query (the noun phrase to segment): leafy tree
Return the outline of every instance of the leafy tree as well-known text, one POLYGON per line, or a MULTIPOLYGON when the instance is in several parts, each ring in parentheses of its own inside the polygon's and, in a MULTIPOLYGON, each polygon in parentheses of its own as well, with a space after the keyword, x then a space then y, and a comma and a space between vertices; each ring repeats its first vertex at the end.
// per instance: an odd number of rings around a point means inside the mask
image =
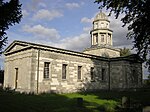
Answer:
POLYGON ((9 38, 5 35, 7 35, 6 30, 10 29, 9 28, 9 26, 12 26, 16 24, 17 23, 19 23, 22 17, 21 8, 21 3, 20 5, 19 0, 11 0, 8 2, 4 2, 4 0, 0 0, 0 54, 2 54, 3 47, 5 46, 7 42, 7 38, 9 38))
POLYGON ((120 49, 120 56, 127 56, 131 54, 130 49, 123 47, 125 48, 120 49))
POLYGON ((110 14, 114 13, 117 19, 120 14, 124 14, 124 17, 120 20, 123 22, 123 26, 127 25, 129 31, 126 38, 133 39, 134 47, 132 48, 136 49, 138 55, 147 63, 147 67, 149 68, 149 73, 150 71, 150 0, 95 0, 95 3, 97 3, 100 5, 99 9, 105 8, 110 11, 109 15, 112 15, 110 14))

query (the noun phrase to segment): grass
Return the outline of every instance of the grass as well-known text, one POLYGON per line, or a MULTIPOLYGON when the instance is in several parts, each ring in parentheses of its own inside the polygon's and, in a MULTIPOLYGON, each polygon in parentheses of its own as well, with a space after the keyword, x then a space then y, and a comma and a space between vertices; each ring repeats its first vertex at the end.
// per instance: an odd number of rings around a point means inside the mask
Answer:
POLYGON ((121 102, 121 98, 122 96, 126 96, 132 98, 132 100, 141 102, 150 101, 149 94, 150 93, 149 91, 137 92, 111 92, 105 91, 86 93, 81 93, 61 94, 44 94, 38 95, 28 94, 22 94, 10 91, 5 91, 1 90, 0 93, 0 111, 3 112, 114 112, 117 105, 121 102), (77 98, 80 98, 78 97, 83 98, 83 107, 78 107, 77 102, 77 98))

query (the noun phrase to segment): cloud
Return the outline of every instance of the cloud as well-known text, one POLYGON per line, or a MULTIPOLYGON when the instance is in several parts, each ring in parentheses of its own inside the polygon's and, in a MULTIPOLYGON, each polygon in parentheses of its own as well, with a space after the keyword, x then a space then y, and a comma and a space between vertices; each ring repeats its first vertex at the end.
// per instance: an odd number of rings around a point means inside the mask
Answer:
POLYGON ((22 10, 22 13, 23 17, 26 17, 30 14, 26 11, 28 10, 22 10))
POLYGON ((57 30, 52 28, 47 28, 41 25, 37 25, 33 26, 26 25, 22 27, 22 30, 26 32, 34 34, 36 37, 40 37, 42 39, 46 39, 46 40, 50 39, 51 40, 55 40, 59 38, 60 38, 60 36, 57 30))
POLYGON ((66 3, 66 7, 69 9, 71 9, 80 7, 81 6, 77 3, 66 3))
POLYGON ((42 0, 30 0, 30 2, 27 2, 26 7, 27 5, 27 9, 29 9, 31 11, 36 11, 40 5, 39 4, 44 1, 42 0))
POLYGON ((93 19, 93 18, 90 19, 86 17, 84 17, 81 19, 81 23, 92 23, 93 19))
POLYGON ((51 19, 57 18, 62 16, 64 15, 60 12, 56 10, 51 10, 51 11, 44 9, 39 10, 35 15, 34 13, 33 18, 37 20, 38 19, 53 20, 51 19))
POLYGON ((122 15, 117 19, 115 19, 115 17, 112 13, 112 15, 107 18, 110 20, 110 29, 113 30, 113 38, 112 36, 113 40, 113 44, 114 42, 113 46, 116 47, 121 47, 122 48, 123 47, 132 48, 133 44, 132 45, 132 40, 128 40, 126 36, 128 32, 128 31, 127 27, 122 27, 123 23, 121 22, 121 18, 124 16, 122 15))
POLYGON ((53 42, 51 41, 47 41, 43 39, 44 40, 37 40, 36 43, 47 44, 45 45, 53 46, 59 48, 60 48, 76 51, 83 51, 85 48, 90 47, 90 35, 87 33, 82 33, 82 34, 75 36, 62 39, 58 41, 53 42))
POLYGON ((44 8, 48 7, 47 6, 45 3, 41 2, 37 5, 39 5, 39 7, 44 8))
POLYGON ((86 48, 90 46, 90 35, 86 33, 82 33, 84 34, 80 34, 79 36, 69 37, 71 38, 66 38, 62 40, 61 41, 62 44, 61 45, 63 48, 72 50, 81 51, 86 48))
POLYGON ((84 32, 89 33, 92 29, 92 27, 84 27, 83 30, 84 32))

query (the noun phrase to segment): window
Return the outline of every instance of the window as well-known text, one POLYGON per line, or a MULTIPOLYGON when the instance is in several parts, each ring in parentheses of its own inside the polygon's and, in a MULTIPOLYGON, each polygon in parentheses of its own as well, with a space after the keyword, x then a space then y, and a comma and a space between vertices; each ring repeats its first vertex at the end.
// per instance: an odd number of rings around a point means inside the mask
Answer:
POLYGON ((106 71, 103 67, 101 72, 102 72, 101 80, 105 80, 105 75, 106 71))
POLYGON ((82 66, 78 66, 78 80, 81 80, 81 74, 82 66))
POLYGON ((96 43, 98 43, 98 34, 96 37, 96 43))
POLYGON ((44 78, 49 78, 49 67, 50 63, 48 62, 44 62, 44 78))
POLYGON ((102 33, 101 38, 101 42, 104 42, 104 35, 102 33))
POLYGON ((17 89, 18 83, 18 68, 15 68, 16 73, 15 84, 15 89, 17 89))
POLYGON ((94 67, 91 67, 91 81, 94 81, 95 77, 94 76, 94 67))
POLYGON ((67 69, 67 64, 63 64, 62 67, 62 79, 66 79, 67 69))
POLYGON ((95 42, 98 43, 98 33, 96 33, 95 35, 94 33, 95 42))

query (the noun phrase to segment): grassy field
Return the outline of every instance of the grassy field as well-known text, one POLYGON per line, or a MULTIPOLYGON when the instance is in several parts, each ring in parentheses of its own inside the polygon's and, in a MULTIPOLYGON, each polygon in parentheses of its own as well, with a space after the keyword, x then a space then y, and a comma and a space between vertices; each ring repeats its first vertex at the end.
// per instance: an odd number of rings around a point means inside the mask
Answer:
POLYGON ((117 105, 119 105, 121 101, 122 96, 127 96, 131 98, 133 100, 131 101, 136 101, 144 103, 148 103, 148 101, 150 101, 149 93, 148 91, 138 92, 116 92, 112 91, 112 92, 105 91, 89 93, 82 93, 62 94, 52 94, 30 95, 13 92, 8 91, 8 92, 0 90, 0 112, 114 112, 117 105), (82 107, 78 107, 77 102, 77 98, 79 97, 83 98, 83 105, 82 107))

